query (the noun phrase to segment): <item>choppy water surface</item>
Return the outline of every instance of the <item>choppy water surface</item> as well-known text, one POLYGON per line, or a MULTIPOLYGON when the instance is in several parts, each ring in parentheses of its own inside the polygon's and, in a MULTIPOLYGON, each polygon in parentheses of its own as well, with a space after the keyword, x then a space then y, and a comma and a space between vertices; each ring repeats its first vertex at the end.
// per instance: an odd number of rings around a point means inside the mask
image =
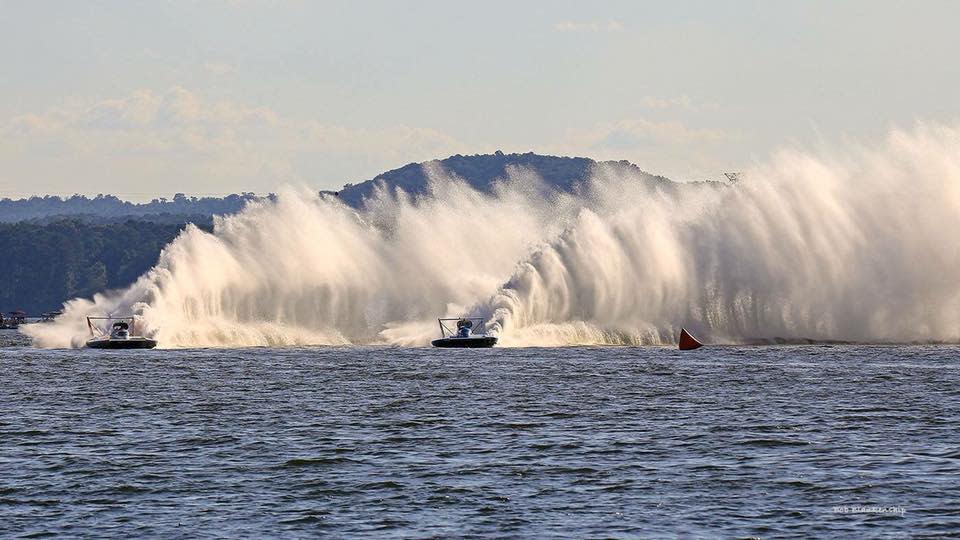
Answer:
POLYGON ((149 351, 140 352, 44 351, 21 347, 0 349, 0 531, 3 536, 53 535, 199 537, 240 536, 502 537, 587 536, 938 537, 960 530, 960 413, 960 380, 956 347, 804 347, 709 348, 685 354, 660 348, 604 348, 453 350, 352 348, 149 351), (887 512, 856 513, 860 507, 880 507, 887 512))

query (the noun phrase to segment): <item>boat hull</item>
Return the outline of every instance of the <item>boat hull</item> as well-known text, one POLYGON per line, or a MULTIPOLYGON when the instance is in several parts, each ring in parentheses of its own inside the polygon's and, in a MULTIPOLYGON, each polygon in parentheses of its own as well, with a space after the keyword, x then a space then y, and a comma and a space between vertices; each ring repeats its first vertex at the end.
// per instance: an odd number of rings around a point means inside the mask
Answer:
POLYGON ((86 347, 93 349, 151 349, 157 346, 156 340, 145 338, 130 338, 128 339, 93 339, 87 342, 86 347))
POLYGON ((481 337, 468 337, 464 338, 458 337, 449 337, 433 340, 432 346, 442 348, 492 348, 497 342, 497 338, 492 336, 485 336, 481 337))

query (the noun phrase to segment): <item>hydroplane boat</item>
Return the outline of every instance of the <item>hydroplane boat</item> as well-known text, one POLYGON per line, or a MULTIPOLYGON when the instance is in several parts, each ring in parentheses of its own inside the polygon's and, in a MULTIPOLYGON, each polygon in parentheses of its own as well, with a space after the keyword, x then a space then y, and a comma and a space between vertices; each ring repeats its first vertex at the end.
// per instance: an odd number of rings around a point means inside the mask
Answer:
POLYGON ((478 331, 483 325, 484 319, 478 318, 460 317, 462 318, 439 318, 438 322, 441 330, 441 338, 432 341, 433 347, 450 348, 492 348, 497 342, 498 338, 478 331), (452 330, 445 324, 456 321, 456 332, 452 330))
POLYGON ((151 349, 157 346, 156 340, 141 336, 134 335, 135 321, 133 317, 116 318, 112 317, 87 317, 88 327, 93 338, 87 341, 86 347, 96 349, 151 349), (93 324, 94 320, 116 321, 111 325, 109 333, 105 333, 97 326, 93 324))
POLYGON ((5 319, 2 313, 0 313, 0 330, 15 329, 19 328, 19 326, 26 323, 27 314, 22 311, 11 311, 5 319))
POLYGON ((63 314, 63 312, 59 310, 54 311, 46 312, 41 315, 40 322, 45 323, 50 323, 55 322, 55 319, 63 314))

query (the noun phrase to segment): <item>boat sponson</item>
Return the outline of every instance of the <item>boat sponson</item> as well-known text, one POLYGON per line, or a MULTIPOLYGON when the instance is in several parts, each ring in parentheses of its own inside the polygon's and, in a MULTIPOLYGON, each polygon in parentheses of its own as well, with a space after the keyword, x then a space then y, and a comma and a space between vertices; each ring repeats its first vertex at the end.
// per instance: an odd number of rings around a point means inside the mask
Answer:
POLYGON ((137 337, 138 338, 120 339, 93 339, 88 341, 86 345, 88 348, 99 349, 153 349, 157 344, 156 340, 147 338, 137 337))
POLYGON ((448 348, 489 348, 494 346, 497 342, 497 337, 491 336, 484 336, 482 337, 449 337, 433 340, 431 344, 435 347, 448 348))

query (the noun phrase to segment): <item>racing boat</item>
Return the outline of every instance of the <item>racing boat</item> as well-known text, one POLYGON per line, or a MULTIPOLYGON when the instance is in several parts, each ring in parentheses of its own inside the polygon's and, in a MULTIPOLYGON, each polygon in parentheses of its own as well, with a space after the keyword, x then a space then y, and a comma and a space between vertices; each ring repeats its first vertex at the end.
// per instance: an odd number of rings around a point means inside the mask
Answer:
POLYGON ((96 349, 151 349, 157 346, 157 341, 146 337, 134 335, 135 321, 133 317, 116 318, 112 317, 87 317, 88 327, 93 338, 87 341, 86 347, 96 349), (108 334, 104 332, 92 322, 99 320, 113 321, 108 334))
POLYGON ((26 323, 27 314, 22 311, 11 311, 5 319, 2 313, 0 313, 0 330, 17 329, 21 325, 26 323))
POLYGON ((450 348, 492 348, 497 342, 497 338, 475 330, 483 327, 483 318, 474 318, 462 317, 460 318, 442 318, 438 319, 441 331, 441 338, 432 341, 433 347, 450 348), (456 321, 456 332, 452 330, 445 324, 456 321))

